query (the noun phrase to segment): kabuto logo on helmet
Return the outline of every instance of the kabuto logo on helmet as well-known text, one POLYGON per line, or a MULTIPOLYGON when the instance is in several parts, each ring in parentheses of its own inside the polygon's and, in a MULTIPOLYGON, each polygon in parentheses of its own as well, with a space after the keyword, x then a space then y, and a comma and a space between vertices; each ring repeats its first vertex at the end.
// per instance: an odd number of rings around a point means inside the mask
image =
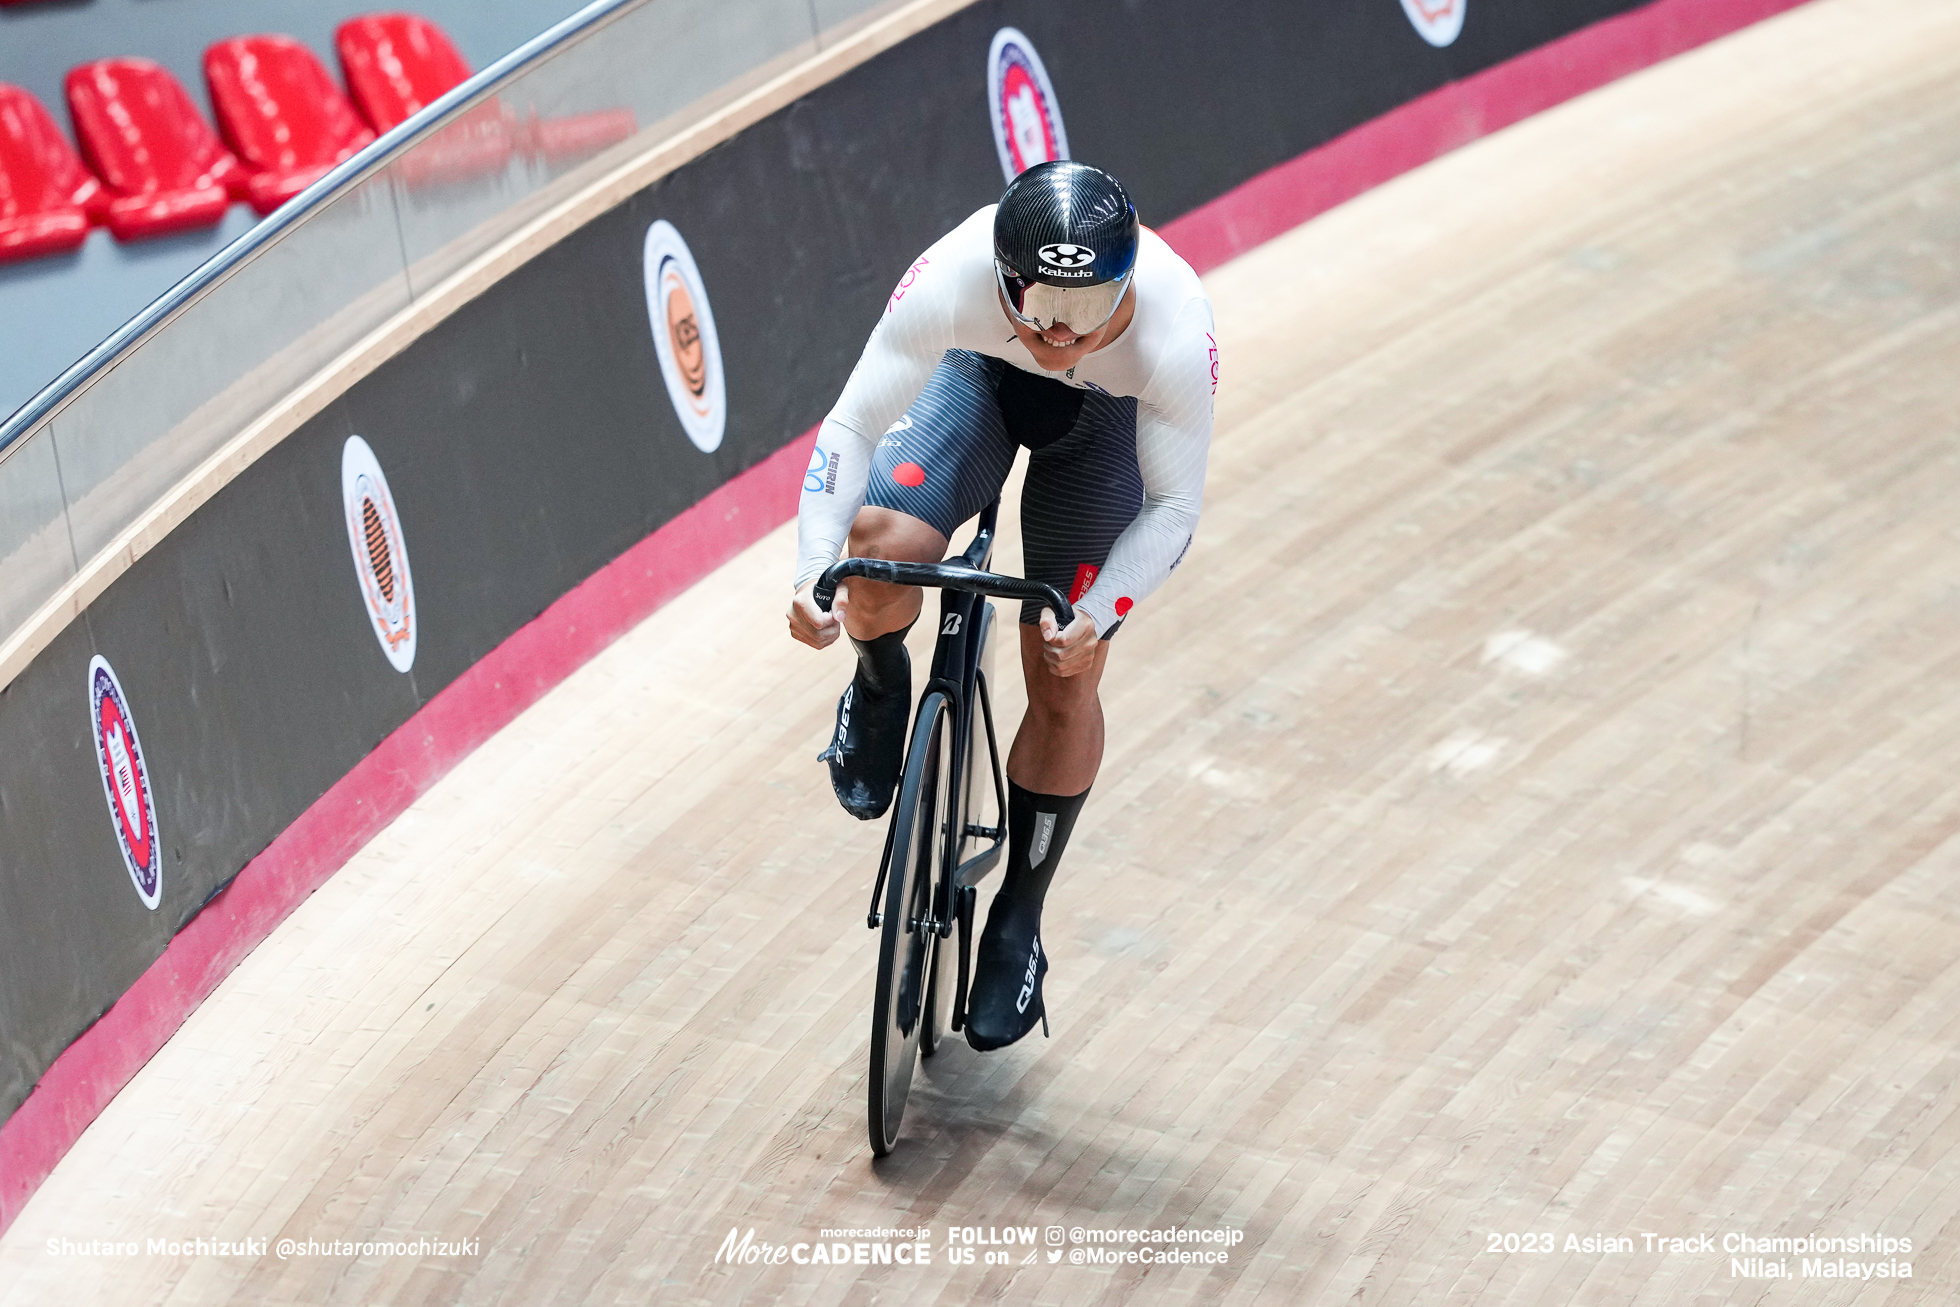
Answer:
POLYGON ((992 39, 988 62, 988 92, 992 129, 1004 177, 1008 182, 1036 163, 1069 159, 1068 144, 1054 89, 1033 44, 1017 28, 1001 28, 992 39))
POLYGON ((1040 260, 1051 267, 1063 269, 1073 269, 1093 263, 1096 256, 1093 250, 1085 246, 1067 243, 1054 243, 1043 246, 1038 252, 1040 260))
POLYGON ((342 476, 344 515, 360 592, 373 630, 385 657, 397 672, 408 673, 414 662, 419 627, 409 562, 400 521, 378 459, 362 437, 353 434, 343 443, 342 476))
POLYGON ((1426 42, 1438 48, 1452 44, 1461 32, 1468 0, 1401 0, 1402 7, 1413 26, 1426 42))
POLYGON ((644 249, 644 276, 650 324, 665 388, 686 436, 703 452, 713 452, 723 440, 726 415, 725 381, 713 315, 701 277, 685 241, 671 223, 659 219, 648 229, 644 249))

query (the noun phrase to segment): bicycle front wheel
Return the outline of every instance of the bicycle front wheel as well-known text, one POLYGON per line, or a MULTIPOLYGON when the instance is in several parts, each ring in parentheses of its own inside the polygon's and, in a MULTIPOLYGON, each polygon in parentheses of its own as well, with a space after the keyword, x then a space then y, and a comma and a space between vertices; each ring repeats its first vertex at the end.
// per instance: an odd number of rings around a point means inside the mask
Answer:
POLYGON ((926 991, 937 938, 931 922, 933 880, 945 822, 949 820, 953 720, 947 696, 935 691, 922 702, 912 731, 893 818, 874 1003, 868 1087, 868 1128, 874 1153, 888 1155, 896 1144, 925 1022, 926 991))

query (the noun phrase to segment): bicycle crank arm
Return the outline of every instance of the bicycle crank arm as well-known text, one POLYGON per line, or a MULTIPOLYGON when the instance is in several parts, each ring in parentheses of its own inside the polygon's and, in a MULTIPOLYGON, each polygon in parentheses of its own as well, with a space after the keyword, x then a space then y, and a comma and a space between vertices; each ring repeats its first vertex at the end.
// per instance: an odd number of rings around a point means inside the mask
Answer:
POLYGON ((966 1012, 973 922, 977 893, 970 885, 956 890, 958 903, 956 915, 959 940, 958 968, 954 1007, 950 1025, 951 1032, 963 1031, 966 1012))

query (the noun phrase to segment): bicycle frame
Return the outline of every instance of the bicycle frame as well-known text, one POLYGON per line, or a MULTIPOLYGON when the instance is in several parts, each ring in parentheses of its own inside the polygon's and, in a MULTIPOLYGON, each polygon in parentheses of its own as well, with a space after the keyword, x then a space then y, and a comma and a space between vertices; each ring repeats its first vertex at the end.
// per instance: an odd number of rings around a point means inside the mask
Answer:
MULTIPOLYGON (((997 866, 1005 849, 1006 796, 1003 771, 982 661, 995 612, 984 594, 943 588, 939 632, 927 694, 936 688, 948 694, 954 705, 953 771, 948 791, 953 800, 931 898, 933 920, 927 924, 945 941, 958 929, 957 970, 949 1028, 956 1033, 963 1029, 978 882, 997 866), (970 766, 977 761, 974 737, 977 720, 984 725, 999 824, 990 827, 973 821, 970 766), (970 841, 985 841, 985 847, 963 859, 970 841)), ((959 562, 982 572, 990 561, 998 505, 991 505, 983 514, 975 538, 959 562)))
MULTIPOLYGON (((1006 844, 1006 788, 987 681, 980 663, 994 617, 988 596, 1039 601, 1053 609, 1061 626, 1073 622, 1073 607, 1056 589, 1041 583, 986 572, 994 544, 999 504, 997 500, 981 513, 975 538, 958 557, 935 565, 859 558, 843 560, 826 571, 812 591, 819 608, 830 610, 838 581, 853 577, 942 589, 938 635, 930 673, 919 702, 938 691, 951 702, 954 731, 949 795, 953 811, 947 815, 943 845, 935 867, 928 921, 905 923, 908 930, 926 926, 944 940, 959 930, 958 972, 950 1030, 963 1029, 977 884, 998 865, 1006 844), (987 826, 970 821, 967 770, 973 751, 976 710, 985 729, 1000 825, 987 826), (964 858, 968 840, 987 841, 987 846, 964 858)), ((889 826, 867 917, 867 928, 876 929, 882 924, 881 903, 893 852, 895 824, 889 826)))

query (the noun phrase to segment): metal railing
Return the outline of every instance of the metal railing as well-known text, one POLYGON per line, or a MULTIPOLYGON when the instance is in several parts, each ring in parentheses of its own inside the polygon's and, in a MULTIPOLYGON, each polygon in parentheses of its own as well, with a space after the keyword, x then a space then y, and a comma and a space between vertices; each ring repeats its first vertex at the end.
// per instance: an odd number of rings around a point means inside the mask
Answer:
POLYGON ((0 641, 5 639, 186 475, 333 360, 500 240, 574 170, 602 165, 648 127, 684 124, 691 107, 713 108, 718 92, 777 61, 820 48, 827 32, 877 6, 879 0, 598 0, 473 77, 339 166, 166 292, 0 425, 0 641))

